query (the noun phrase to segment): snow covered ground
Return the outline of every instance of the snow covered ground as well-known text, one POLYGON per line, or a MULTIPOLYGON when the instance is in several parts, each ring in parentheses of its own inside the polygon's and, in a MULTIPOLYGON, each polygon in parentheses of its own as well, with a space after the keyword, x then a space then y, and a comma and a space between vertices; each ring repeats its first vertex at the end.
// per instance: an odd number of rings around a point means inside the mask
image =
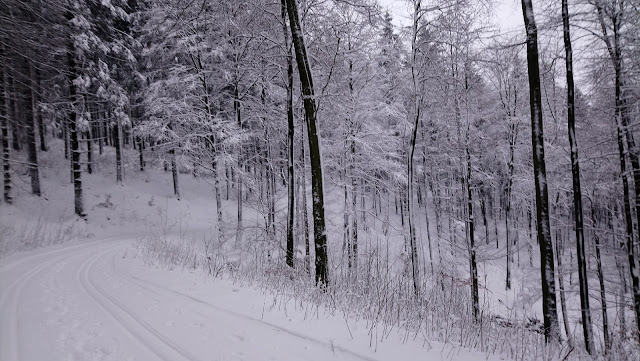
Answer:
POLYGON ((403 342, 403 334, 393 332, 382 340, 376 341, 363 322, 327 313, 322 310, 278 301, 274 296, 218 278, 206 277, 203 273, 184 270, 165 270, 146 266, 134 245, 134 237, 121 236, 55 246, 14 254, 2 260, 0 267, 0 361, 62 360, 389 360, 492 360, 485 355, 447 345, 417 339, 403 342))

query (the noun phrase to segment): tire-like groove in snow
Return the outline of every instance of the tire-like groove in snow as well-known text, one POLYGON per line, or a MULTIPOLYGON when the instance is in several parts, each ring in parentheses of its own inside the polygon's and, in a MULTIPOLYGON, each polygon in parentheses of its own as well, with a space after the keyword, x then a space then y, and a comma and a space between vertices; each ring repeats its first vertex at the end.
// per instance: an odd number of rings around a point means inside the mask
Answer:
MULTIPOLYGON (((0 328, 1 332, 6 337, 0 338, 0 360, 20 360, 20 349, 19 336, 20 328, 18 320, 20 299, 24 287, 36 276, 51 266, 84 251, 90 247, 101 241, 94 242, 86 243, 65 247, 28 256, 8 264, 3 265, 0 269, 3 273, 7 272, 11 269, 38 258, 45 258, 44 262, 20 276, 9 285, 3 288, 0 297, 0 309, 7 310, 13 310, 13 312, 4 312, 8 315, 8 319, 4 319, 0 328), (46 259, 53 255, 54 259, 46 259)), ((119 238, 111 238, 107 240, 113 240, 119 238)))
POLYGON ((118 271, 112 263, 112 271, 120 276, 120 278, 135 283, 140 287, 156 294, 159 294, 151 290, 149 286, 175 298, 179 298, 189 300, 190 302, 214 311, 219 312, 266 327, 285 333, 296 338, 304 340, 332 350, 339 351, 354 358, 366 361, 377 361, 376 359, 363 355, 359 354, 341 346, 333 344, 296 332, 275 324, 240 313, 228 310, 192 296, 166 287, 158 284, 154 282, 142 279, 134 275, 125 275, 118 271))
POLYGON ((48 267, 69 256, 65 254, 51 260, 47 261, 35 268, 22 275, 10 285, 3 290, 2 296, 0 296, 0 307, 4 310, 11 309, 13 312, 7 312, 9 319, 4 319, 2 322, 1 332, 5 335, 4 341, 0 346, 0 360, 11 360, 20 361, 20 346, 18 338, 19 330, 18 316, 19 312, 20 296, 25 285, 35 276, 48 267))
POLYGON ((176 345, 143 320, 135 316, 134 314, 92 281, 90 276, 91 270, 100 257, 112 251, 108 250, 95 255, 82 263, 77 275, 78 279, 89 296, 117 321, 122 328, 145 347, 163 360, 168 361, 173 361, 177 359, 183 359, 191 361, 197 361, 197 359, 187 351, 176 345), (145 333, 152 338, 145 337, 145 333), (153 342, 154 339, 161 343, 153 342), (157 348, 163 348, 162 352, 157 348))

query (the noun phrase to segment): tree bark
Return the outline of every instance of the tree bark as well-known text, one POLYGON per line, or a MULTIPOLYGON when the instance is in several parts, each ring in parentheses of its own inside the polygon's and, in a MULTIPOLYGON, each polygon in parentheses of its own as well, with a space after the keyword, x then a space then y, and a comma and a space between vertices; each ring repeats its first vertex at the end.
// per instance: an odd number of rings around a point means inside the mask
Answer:
POLYGON ((315 279, 317 284, 323 287, 328 285, 328 262, 327 239, 325 220, 322 162, 320 152, 320 143, 317 131, 316 116, 316 106, 312 76, 310 67, 306 52, 305 43, 298 12, 296 0, 286 0, 287 9, 298 68, 302 89, 304 106, 307 122, 312 182, 312 194, 314 229, 315 257, 316 273, 315 279))
POLYGON ((35 101, 36 103, 35 110, 37 113, 37 121, 39 137, 40 147, 40 151, 47 151, 45 136, 46 131, 44 123, 43 114, 42 110, 39 104, 42 100, 42 87, 41 83, 42 79, 41 73, 39 68, 35 66, 36 87, 37 88, 35 101))
MULTIPOLYGON (((87 217, 84 212, 83 197, 81 174, 80 155, 77 128, 77 111, 76 107, 79 100, 77 95, 76 88, 74 81, 77 77, 75 57, 75 47, 73 39, 69 39, 67 52, 69 91, 69 96, 71 103, 71 108, 69 116, 69 125, 71 164, 74 188, 74 203, 75 213, 82 218, 87 217)), ((74 16, 70 11, 66 11, 66 17, 67 21, 72 21, 74 16)))
POLYGON ((510 237, 510 233, 509 222, 511 214, 511 200, 513 181, 515 151, 518 133, 518 126, 517 121, 515 118, 516 113, 509 110, 508 109, 507 114, 510 122, 509 127, 509 132, 508 136, 509 140, 509 159, 507 167, 508 174, 507 175, 507 181, 505 199, 505 233, 506 255, 506 278, 505 289, 507 290, 511 289, 511 265, 513 262, 512 257, 512 247, 510 237))
POLYGON ((11 86, 14 96, 8 98, 10 102, 9 108, 13 115, 8 119, 11 120, 12 136, 12 146, 14 150, 19 151, 21 150, 21 145, 20 112, 19 98, 15 95, 19 94, 17 82, 15 78, 9 74, 9 78, 11 86))
POLYGON ((305 268, 309 274, 311 269, 310 260, 310 240, 309 229, 308 212, 306 192, 306 161, 304 141, 304 128, 302 128, 301 135, 301 151, 300 149, 301 169, 300 175, 301 181, 301 186, 302 190, 300 194, 302 198, 302 208, 303 228, 305 247, 305 268))
MULTIPOLYGON (((237 174, 237 217, 236 240, 236 246, 240 246, 243 238, 243 202, 242 198, 243 192, 243 178, 244 174, 242 156, 242 144, 239 144, 239 147, 236 176, 237 174)), ((240 132, 242 132, 242 121, 240 107, 240 102, 237 78, 234 87, 234 110, 237 123, 240 132)))
POLYGON ((580 301, 584 340, 586 349, 588 353, 592 354, 594 345, 593 334, 589 301, 589 295, 585 249, 582 198, 580 179, 580 172, 578 154, 578 147, 575 132, 575 104, 573 70, 572 47, 571 43, 568 4, 568 0, 562 0, 563 35, 564 39, 566 71, 567 85, 567 106, 568 134, 570 146, 570 152, 572 168, 572 179, 574 204, 574 212, 577 254, 578 269, 580 292, 580 301))
POLYGON ((295 184, 294 165, 294 143, 295 127, 293 109, 293 63, 292 50, 290 47, 289 33, 287 25, 287 17, 286 0, 281 0, 281 16, 283 28, 284 40, 284 45, 286 53, 287 74, 286 93, 286 104, 288 127, 288 204, 286 262, 288 266, 294 268, 294 209, 295 201, 294 188, 295 184))
POLYGON ((141 136, 137 136, 138 149, 139 153, 139 164, 140 170, 142 173, 145 169, 145 164, 144 155, 143 151, 145 147, 143 139, 141 136))
POLYGON ((469 129, 467 129, 466 166, 467 164, 465 187, 466 185, 467 198, 468 220, 469 252, 469 260, 471 283, 472 302, 474 319, 477 323, 479 320, 479 292, 478 277, 475 246, 474 223, 473 205, 472 190, 470 185, 471 173, 471 160, 469 148, 468 137, 469 129))
MULTIPOLYGON (((9 134, 8 129, 9 85, 6 79, 5 68, 3 67, 0 71, 0 128, 2 139, 2 153, 3 175, 3 198, 6 204, 13 204, 11 192, 12 191, 11 180, 11 175, 9 159, 10 155, 9 134)), ((4 49, 0 45, 0 55, 4 55, 4 49)))
POLYGON ((602 323, 602 329, 604 340, 604 353, 606 354, 610 348, 611 344, 608 320, 608 316, 605 285, 603 269, 602 267, 600 238, 597 229, 598 224, 595 210, 592 202, 591 209, 591 218, 593 226, 593 232, 595 247, 595 251, 597 268, 597 272, 599 283, 599 287, 601 303, 602 323))
POLYGON ((414 5, 412 29, 412 40, 411 49, 412 53, 411 72, 413 87, 414 106, 413 113, 413 130, 411 136, 407 164, 407 217, 409 232, 409 242, 413 284, 414 292, 417 297, 420 293, 419 280, 420 279, 418 261, 417 244, 414 225, 413 192, 413 175, 414 157, 417 134, 420 122, 422 104, 418 89, 417 58, 418 51, 417 47, 418 31, 421 7, 421 1, 417 0, 414 5))
POLYGON ((86 142, 87 146, 87 172, 88 174, 92 174, 93 156, 93 144, 92 133, 90 130, 85 133, 86 142))
POLYGON ((116 119, 114 125, 115 129, 113 130, 114 136, 114 141, 116 157, 116 183, 120 185, 123 181, 123 171, 122 148, 122 133, 121 128, 120 119, 116 119))
POLYGON ((563 323, 568 342, 571 347, 573 347, 573 339, 569 322, 567 309, 566 304, 563 267, 562 260, 562 255, 560 251, 560 245, 562 242, 562 235, 560 231, 556 231, 556 255, 558 266, 558 272, 559 294, 560 300, 561 310, 563 317, 563 323))
POLYGON ((28 59, 23 59, 24 63, 23 67, 24 71, 23 75, 25 80, 25 84, 31 86, 25 86, 24 91, 24 102, 23 107, 25 110, 25 118, 24 118, 27 134, 27 146, 30 178, 31 182, 31 193, 39 197, 41 194, 39 172, 37 152, 38 145, 36 135, 36 121, 37 119, 35 115, 36 101, 36 91, 33 80, 35 76, 33 66, 29 64, 28 59))
POLYGON ((532 140, 533 159, 536 203, 537 233, 540 251, 542 294, 542 300, 545 338, 546 342, 553 340, 557 341, 561 340, 558 318, 555 283, 554 254, 550 231, 548 193, 544 152, 544 142, 541 93, 539 69, 537 31, 533 9, 532 0, 522 0, 523 15, 527 37, 527 57, 530 97, 532 140))
POLYGON ((173 182, 174 193, 178 201, 181 199, 181 191, 179 183, 179 175, 176 158, 176 153, 175 148, 170 149, 171 159, 171 166, 173 182))

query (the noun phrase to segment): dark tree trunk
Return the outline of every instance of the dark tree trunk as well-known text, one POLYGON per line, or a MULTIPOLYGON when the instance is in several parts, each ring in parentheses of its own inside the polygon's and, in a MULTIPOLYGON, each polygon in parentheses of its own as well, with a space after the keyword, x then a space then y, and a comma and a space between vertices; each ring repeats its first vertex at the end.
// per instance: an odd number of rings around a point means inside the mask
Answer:
MULTIPOLYGON (((9 85, 7 81, 4 66, 0 71, 0 128, 2 139, 2 153, 3 175, 3 198, 6 204, 12 204, 13 200, 11 194, 11 176, 9 159, 10 155, 9 134, 8 129, 9 85)), ((3 47, 0 44, 0 56, 4 55, 3 47)))
POLYGON ((69 119, 66 115, 62 120, 62 134, 64 145, 64 155, 65 159, 69 160, 69 133, 68 135, 69 129, 68 127, 69 119))
POLYGON ((507 290, 511 289, 511 264, 513 263, 513 259, 510 235, 510 227, 509 223, 511 215, 511 200, 513 181, 515 151, 518 133, 518 126, 517 121, 515 118, 515 112, 508 111, 508 114, 510 123, 508 136, 509 140, 509 159, 507 167, 507 183, 505 193, 505 232, 506 256, 506 276, 505 289, 507 290))
POLYGON ((179 175, 177 163, 176 158, 176 152, 174 148, 173 147, 170 151, 171 159, 171 166, 173 182, 174 194, 178 200, 182 199, 181 198, 181 192, 179 184, 179 175))
POLYGON ((480 196, 481 206, 481 212, 483 219, 483 223, 485 230, 485 240, 486 244, 489 244, 490 240, 490 232, 488 223, 487 219, 486 200, 486 193, 484 189, 484 186, 482 186, 479 196, 480 196))
MULTIPOLYGON (((74 187, 74 195, 75 213, 80 217, 85 218, 83 199, 83 193, 81 175, 80 154, 77 127, 77 111, 76 107, 79 100, 76 91, 76 87, 73 81, 77 78, 75 58, 75 49, 73 39, 69 39, 67 52, 69 91, 69 96, 71 103, 71 108, 69 116, 70 149, 71 157, 71 162, 74 187)), ((66 11, 66 17, 67 21, 72 21, 74 17, 70 11, 66 11)))
POLYGON ((290 46, 289 35, 287 24, 287 19, 286 0, 281 0, 281 15, 283 27, 284 39, 284 45, 286 53, 287 73, 287 81, 286 86, 287 98, 286 103, 288 126, 288 205, 287 234, 287 245, 286 262, 290 267, 294 267, 294 207, 295 203, 294 190, 295 183, 294 168, 294 133, 295 127, 293 109, 293 59, 290 46))
POLYGON ((214 190, 215 194, 217 222, 218 240, 222 240, 224 236, 222 227, 223 221, 222 205, 219 174, 217 160, 217 156, 214 144, 212 152, 213 152, 212 168, 214 180, 214 190))
POLYGON ((21 150, 20 143, 21 138, 20 133, 20 120, 19 99, 17 95, 19 93, 16 82, 15 78, 8 74, 9 84, 10 82, 10 88, 13 92, 13 96, 8 96, 9 103, 8 110, 13 114, 9 117, 12 133, 12 146, 14 150, 19 151, 21 150))
POLYGON ((301 149, 300 154, 301 164, 300 168, 301 170, 300 175, 302 192, 301 190, 302 206, 303 230, 304 235, 305 247, 305 268, 309 273, 311 269, 310 260, 310 238, 309 229, 308 212, 306 192, 306 159, 304 141, 304 128, 302 128, 301 135, 301 149))
MULTIPOLYGON (((429 211, 427 202, 428 198, 428 184, 427 175, 426 168, 427 170, 426 163, 426 157, 423 152, 423 167, 424 201, 425 218, 426 234, 427 238, 428 248, 430 263, 430 271, 432 278, 434 275, 434 261, 432 247, 432 241, 430 233, 430 228, 429 211)), ((381 198, 380 201, 381 204, 381 198)))
POLYGON ((103 124, 105 120, 102 116, 101 117, 102 113, 100 110, 100 105, 97 105, 97 115, 98 117, 96 129, 97 131, 98 142, 99 150, 99 154, 101 155, 103 154, 104 140, 105 135, 106 137, 106 133, 104 130, 103 124))
POLYGON ((303 94, 303 100, 307 122, 312 182, 312 195, 314 226, 315 258, 316 272, 316 285, 327 286, 329 282, 328 275, 328 262, 327 239, 325 220, 322 161, 320 155, 320 144, 317 129, 316 118, 317 112, 311 71, 306 52, 303 32, 299 18, 296 0, 286 0, 287 8, 292 36, 303 94))
MULTIPOLYGON (((356 146, 354 138, 356 134, 352 134, 352 139, 350 143, 351 153, 350 167, 351 173, 351 213, 351 223, 350 228, 351 232, 349 244, 351 248, 349 253, 351 257, 350 263, 353 270, 352 274, 357 277, 358 259, 358 218, 356 213, 357 207, 357 178, 355 175, 355 162, 356 146)), ((364 192, 364 188, 360 191, 364 192)))
POLYGON ((40 147, 40 151, 47 151, 45 136, 46 131, 44 123, 42 108, 38 105, 42 100, 42 88, 41 81, 42 83, 42 78, 40 70, 36 66, 35 70, 36 82, 36 105, 35 110, 37 113, 37 121, 39 137, 40 147))
POLYGON ((142 173, 145 169, 145 164, 144 155, 143 151, 145 146, 143 140, 141 136, 138 136, 137 138, 139 157, 139 164, 140 170, 142 173))
MULTIPOLYGON (((474 224, 473 203, 472 190, 470 185, 471 173, 471 159, 468 144, 468 140, 467 138, 466 156, 467 170, 465 183, 467 195, 468 221, 469 251, 469 261, 470 269, 472 301, 474 319, 477 323, 479 320, 479 292, 478 279, 474 233, 474 224)), ((468 138, 469 129, 467 129, 467 136, 468 138)))
MULTIPOLYGON (((350 153, 347 157, 349 164, 349 172, 347 173, 345 166, 345 175, 350 175, 344 179, 351 177, 351 224, 349 228, 351 231, 349 244, 350 248, 348 253, 350 254, 349 265, 352 270, 351 274, 356 278, 358 265, 358 236, 357 197, 358 179, 356 176, 356 169, 355 165, 356 159, 356 134, 358 130, 357 120, 351 115, 348 121, 349 131, 349 149, 350 153)), ((353 61, 349 59, 349 92, 350 106, 355 107, 355 102, 353 94, 353 61)), ((361 201, 362 213, 362 228, 366 230, 366 221, 364 209, 365 205, 364 200, 364 196, 365 188, 363 183, 361 189, 362 197, 361 201)), ((351 43, 348 48, 351 50, 351 43)))
POLYGON ((407 220, 409 231, 409 241, 412 278, 414 292, 417 297, 420 293, 419 281, 420 277, 418 262, 417 243, 414 222, 413 196, 414 156, 421 113, 422 103, 422 99, 418 89, 419 85, 417 63, 416 65, 418 51, 417 47, 418 31, 421 8, 421 2, 416 0, 413 12, 411 52, 412 52, 411 69, 413 92, 413 129, 411 134, 407 164, 407 220))
POLYGON ((25 80, 25 84, 23 102, 23 107, 25 111, 25 121, 27 136, 27 145, 29 168, 32 195, 41 196, 37 150, 38 147, 36 135, 36 119, 35 112, 36 102, 35 89, 33 85, 34 71, 32 67, 29 63, 28 59, 24 59, 23 74, 25 80))
POLYGON ((550 231, 548 193, 544 152, 544 142, 541 93, 539 69, 537 31, 533 9, 532 0, 522 0, 523 15, 527 37, 527 57, 530 97, 533 159, 536 204, 537 226, 537 236, 540 250, 542 298, 545 340, 548 342, 552 340, 561 341, 558 318, 555 282, 554 254, 550 231))
MULTIPOLYGON (((236 240, 236 246, 240 246, 242 242, 243 236, 243 202, 242 198, 243 192, 243 179, 244 175, 242 155, 242 144, 239 144, 238 148, 237 175, 237 217, 236 240)), ((234 110, 237 123, 240 132, 242 132, 242 120, 241 115, 239 93, 237 79, 234 88, 234 110)))
POLYGON ((570 30, 568 4, 567 0, 562 0, 562 11, 566 69, 567 85, 567 104, 568 132, 570 147, 570 152, 572 167, 572 178, 574 205, 574 212, 577 254, 580 295, 581 313, 585 346, 588 353, 592 354, 594 345, 593 334, 589 301, 589 295, 585 249, 581 186, 580 183, 580 174, 578 154, 578 147, 575 132, 575 105, 572 52, 570 30))
POLYGON ((114 127, 113 132, 116 157, 116 183, 120 185, 123 181, 123 171, 122 148, 122 141, 121 136, 122 134, 120 120, 116 119, 114 123, 114 127))
POLYGON ((88 174, 92 174, 93 157, 93 146, 92 133, 90 130, 85 133, 86 142, 87 146, 87 172, 88 174))
POLYGON ((597 229, 598 223, 593 203, 592 202, 591 211, 591 218, 593 225, 593 232, 595 247, 595 251, 597 267, 597 272, 599 283, 600 298, 601 302, 602 324, 602 330, 604 338, 604 353, 606 354, 610 348, 611 344, 608 320, 608 316, 604 276, 601 258, 601 247, 599 235, 597 229))
POLYGON ((565 331, 570 347, 573 347, 573 340, 570 326, 568 316, 566 301, 564 281, 564 276, 562 258, 562 254, 560 250, 560 246, 562 242, 562 232, 558 229, 556 232, 556 255, 558 266, 558 277, 559 293, 561 309, 565 331))

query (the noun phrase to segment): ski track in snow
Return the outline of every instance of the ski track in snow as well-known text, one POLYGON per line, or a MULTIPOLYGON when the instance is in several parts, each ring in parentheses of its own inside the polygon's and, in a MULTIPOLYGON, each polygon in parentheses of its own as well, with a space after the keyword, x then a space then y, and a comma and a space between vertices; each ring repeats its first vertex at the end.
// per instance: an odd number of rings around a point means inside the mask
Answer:
POLYGON ((132 273, 123 256, 132 242, 125 239, 108 239, 77 245, 40 250, 4 260, 0 267, 0 360, 9 361, 56 360, 221 360, 325 360, 329 359, 371 361, 375 359, 333 344, 259 319, 163 285, 160 281, 144 279, 132 273))

